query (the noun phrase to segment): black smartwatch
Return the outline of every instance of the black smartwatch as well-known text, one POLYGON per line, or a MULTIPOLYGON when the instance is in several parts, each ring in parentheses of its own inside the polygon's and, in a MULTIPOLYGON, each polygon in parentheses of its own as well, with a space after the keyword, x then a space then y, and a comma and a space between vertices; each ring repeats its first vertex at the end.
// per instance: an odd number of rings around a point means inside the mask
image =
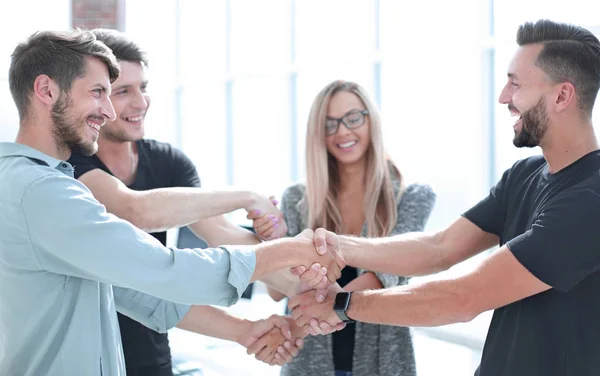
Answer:
POLYGON ((352 323, 355 321, 350 319, 346 314, 347 309, 349 308, 351 296, 351 292, 341 292, 337 293, 333 308, 340 320, 345 323, 352 323))

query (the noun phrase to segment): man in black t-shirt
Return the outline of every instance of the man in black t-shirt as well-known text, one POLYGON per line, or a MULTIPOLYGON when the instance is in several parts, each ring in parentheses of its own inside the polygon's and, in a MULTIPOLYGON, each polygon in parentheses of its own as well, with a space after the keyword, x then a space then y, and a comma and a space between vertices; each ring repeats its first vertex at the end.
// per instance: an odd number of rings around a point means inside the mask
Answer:
POLYGON ((411 234, 382 239, 349 238, 318 230, 319 243, 341 248, 349 265, 377 271, 407 276, 428 274, 438 272, 496 245, 501 246, 471 272, 459 277, 382 290, 346 293, 331 288, 324 302, 315 304, 314 291, 291 299, 289 304, 299 325, 310 324, 314 330, 325 329, 345 318, 373 323, 407 326, 434 326, 467 321, 488 310, 495 310, 484 348, 477 376, 600 376, 600 153, 592 122, 592 110, 600 85, 600 42, 592 33, 580 27, 542 20, 520 26, 517 35, 518 49, 509 66, 507 80, 499 99, 517 119, 514 125, 514 144, 518 147, 540 147, 544 156, 535 156, 515 163, 504 175, 488 196, 446 229, 434 234, 411 234))
MULTIPOLYGON (((121 74, 112 86, 111 100, 116 113, 115 121, 108 121, 100 131, 97 154, 90 157, 74 153, 69 160, 75 171, 75 177, 89 188, 97 200, 106 206, 107 211, 129 221, 138 227, 149 232, 166 246, 168 228, 187 226, 212 247, 224 244, 256 244, 261 241, 253 233, 231 223, 222 215, 237 209, 258 210, 265 215, 270 215, 277 224, 277 230, 271 237, 279 237, 278 232, 285 233, 286 229, 282 216, 270 198, 246 191, 231 191, 215 192, 199 190, 200 181, 194 164, 179 150, 165 143, 144 139, 144 120, 150 99, 146 92, 145 69, 147 62, 144 52, 134 43, 116 31, 98 29, 93 31, 96 37, 111 48, 121 65, 121 74)), ((167 334, 156 332, 119 312, 118 316, 126 366, 128 376, 172 376, 171 356, 167 334)), ((183 318, 183 327, 204 334, 237 341, 247 347, 252 343, 247 337, 253 338, 265 326, 264 319, 253 323, 253 334, 246 335, 237 331, 249 329, 243 320, 233 317, 218 309, 208 306, 195 306, 190 309, 192 316, 189 323, 183 318)), ((283 355, 275 353, 260 360, 281 365, 291 359, 302 345, 302 339, 279 348, 283 355)), ((303 277, 310 278, 310 270, 303 277)), ((278 323, 277 319, 271 318, 273 323, 278 323)))

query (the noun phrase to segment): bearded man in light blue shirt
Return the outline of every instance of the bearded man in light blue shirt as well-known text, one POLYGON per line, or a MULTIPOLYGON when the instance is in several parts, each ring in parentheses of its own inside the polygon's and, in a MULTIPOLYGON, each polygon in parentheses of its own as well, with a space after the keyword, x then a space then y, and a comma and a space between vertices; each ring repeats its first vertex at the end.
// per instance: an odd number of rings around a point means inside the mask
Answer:
MULTIPOLYGON (((113 54, 89 32, 78 30, 64 33, 38 32, 17 47, 13 53, 9 75, 10 90, 19 111, 20 129, 15 143, 0 143, 0 375, 125 375, 116 311, 123 313, 158 331, 164 331, 176 325, 190 313, 190 304, 232 305, 237 301, 249 282, 262 279, 284 290, 298 282, 281 271, 290 267, 308 267, 316 261, 327 268, 327 283, 335 282, 344 263, 338 252, 316 253, 311 231, 292 239, 285 239, 245 247, 227 246, 203 250, 182 250, 165 248, 154 238, 125 221, 109 214, 84 185, 73 179, 73 168, 66 161, 73 150, 92 155, 97 149, 98 132, 107 119, 114 119, 115 113, 109 98, 112 82, 118 77, 119 69, 113 54)), ((322 288, 322 279, 314 278, 313 282, 322 288)))

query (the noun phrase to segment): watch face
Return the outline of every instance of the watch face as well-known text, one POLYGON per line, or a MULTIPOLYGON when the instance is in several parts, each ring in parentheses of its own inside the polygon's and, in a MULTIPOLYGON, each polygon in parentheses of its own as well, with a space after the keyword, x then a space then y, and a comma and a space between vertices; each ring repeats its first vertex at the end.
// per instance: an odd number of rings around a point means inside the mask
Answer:
POLYGON ((347 309, 349 294, 347 293, 338 293, 336 296, 335 304, 334 305, 334 309, 340 309, 344 310, 347 309))

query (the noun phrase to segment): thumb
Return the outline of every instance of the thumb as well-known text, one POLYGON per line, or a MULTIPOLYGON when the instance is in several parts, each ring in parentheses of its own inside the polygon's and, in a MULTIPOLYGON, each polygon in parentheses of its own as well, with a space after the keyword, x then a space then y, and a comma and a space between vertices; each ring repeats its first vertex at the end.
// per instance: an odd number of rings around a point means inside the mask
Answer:
POLYGON ((317 302, 322 303, 325 299, 327 295, 327 289, 317 289, 316 292, 316 298, 317 302))
POLYGON ((269 320, 277 327, 278 327, 285 338, 291 340, 291 332, 289 323, 285 319, 284 317, 276 315, 272 315, 269 320))
POLYGON ((327 241, 326 243, 327 232, 324 228, 319 228, 315 230, 313 238, 313 243, 316 249, 318 254, 323 255, 327 252, 327 241))

